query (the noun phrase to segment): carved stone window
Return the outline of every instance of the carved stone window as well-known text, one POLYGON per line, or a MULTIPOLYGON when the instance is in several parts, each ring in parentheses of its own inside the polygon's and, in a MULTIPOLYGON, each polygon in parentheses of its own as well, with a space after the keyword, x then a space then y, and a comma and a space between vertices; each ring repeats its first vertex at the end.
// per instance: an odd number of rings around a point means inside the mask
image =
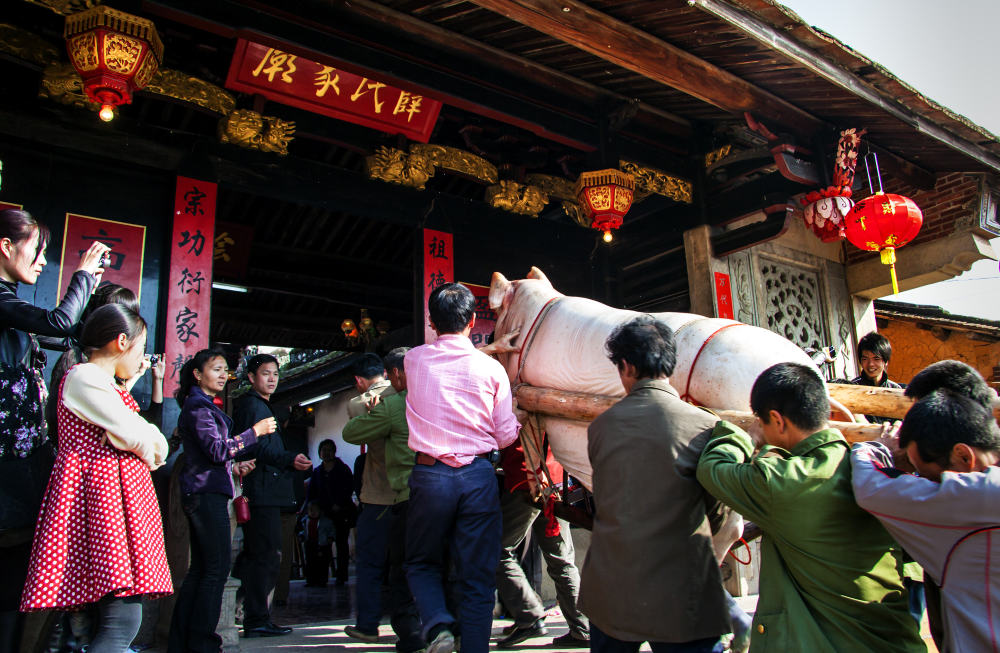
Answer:
POLYGON ((760 268, 767 328, 785 337, 803 348, 819 348, 827 345, 822 288, 817 271, 761 257, 760 268))

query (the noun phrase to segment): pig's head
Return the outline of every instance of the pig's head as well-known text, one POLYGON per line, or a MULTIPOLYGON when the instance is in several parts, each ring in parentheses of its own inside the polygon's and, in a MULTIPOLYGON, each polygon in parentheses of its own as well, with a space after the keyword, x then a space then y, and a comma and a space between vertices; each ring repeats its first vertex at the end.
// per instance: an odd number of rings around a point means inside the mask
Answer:
MULTIPOLYGON (((500 272, 493 272, 489 294, 489 306, 498 314, 494 336, 495 340, 514 330, 520 330, 520 335, 514 339, 513 344, 520 345, 535 319, 546 303, 552 298, 563 296, 552 285, 543 272, 533 266, 524 279, 509 281, 500 272)), ((500 355, 501 361, 508 367, 508 360, 517 357, 500 355)))

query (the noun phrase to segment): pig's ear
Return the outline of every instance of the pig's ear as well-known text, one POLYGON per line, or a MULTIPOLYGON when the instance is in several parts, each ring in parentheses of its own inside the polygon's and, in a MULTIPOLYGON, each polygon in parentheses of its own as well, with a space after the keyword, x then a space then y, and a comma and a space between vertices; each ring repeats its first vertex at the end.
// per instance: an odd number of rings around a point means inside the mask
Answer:
POLYGON ((539 268, 532 266, 529 272, 526 276, 529 279, 534 279, 545 283, 551 286, 551 283, 543 272, 539 268))
POLYGON ((490 288, 488 297, 490 308, 495 311, 505 308, 509 304, 513 294, 513 284, 509 281, 499 272, 494 272, 492 276, 490 288))

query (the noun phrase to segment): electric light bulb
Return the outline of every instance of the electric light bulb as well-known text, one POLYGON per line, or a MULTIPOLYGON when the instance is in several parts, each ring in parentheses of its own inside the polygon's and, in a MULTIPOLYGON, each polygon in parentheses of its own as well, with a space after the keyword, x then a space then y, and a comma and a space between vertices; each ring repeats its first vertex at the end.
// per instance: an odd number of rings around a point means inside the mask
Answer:
POLYGON ((109 104, 103 104, 99 112, 99 116, 101 120, 105 122, 109 122, 113 120, 115 116, 114 111, 114 107, 109 104))
POLYGON ((609 231, 605 231, 603 235, 603 238, 604 242, 608 243, 612 242, 613 238, 613 234, 609 231))

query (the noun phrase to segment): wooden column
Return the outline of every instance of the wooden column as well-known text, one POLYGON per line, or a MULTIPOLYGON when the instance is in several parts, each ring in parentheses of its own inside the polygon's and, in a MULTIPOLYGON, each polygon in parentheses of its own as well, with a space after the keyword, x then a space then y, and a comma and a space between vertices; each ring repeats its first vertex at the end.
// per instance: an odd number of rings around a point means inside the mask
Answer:
POLYGON ((683 232, 684 248, 686 260, 690 302, 690 312, 710 317, 715 317, 715 306, 713 289, 714 285, 711 268, 712 250, 710 235, 710 227, 706 225, 701 225, 683 232))

